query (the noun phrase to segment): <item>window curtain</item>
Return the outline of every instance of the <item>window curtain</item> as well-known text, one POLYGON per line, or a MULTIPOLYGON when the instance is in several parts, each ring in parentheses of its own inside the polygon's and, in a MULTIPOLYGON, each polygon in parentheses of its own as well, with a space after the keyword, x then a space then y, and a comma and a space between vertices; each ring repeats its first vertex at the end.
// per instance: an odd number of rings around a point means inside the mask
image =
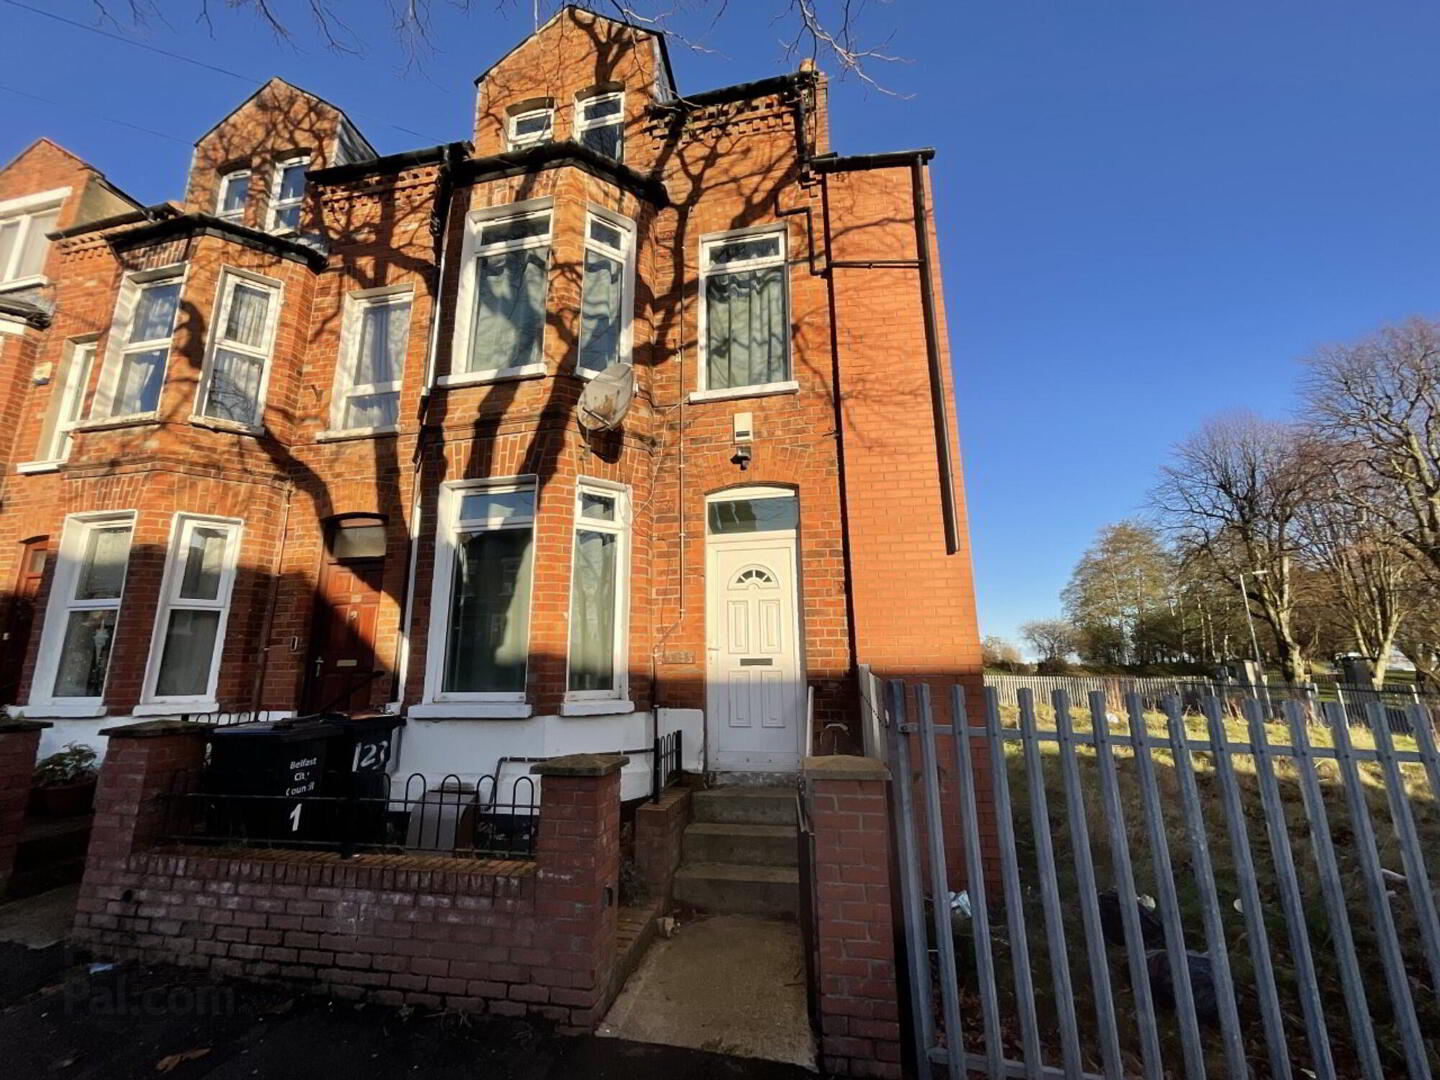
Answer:
POLYGON ((586 371, 601 371, 619 358, 622 312, 623 263, 598 252, 587 250, 582 294, 579 366, 586 371))
POLYGON ((89 530, 81 575, 74 594, 76 600, 116 599, 120 597, 128 559, 131 532, 128 526, 123 528, 89 530))
POLYGON ((55 697, 99 697, 103 693, 105 678, 117 615, 116 610, 82 610, 69 613, 53 691, 55 697))
POLYGON ((707 358, 707 386, 713 390, 783 381, 789 378, 787 351, 788 322, 785 307, 783 267, 770 267, 751 271, 710 275, 706 278, 707 358))
POLYGON ((549 246, 479 256, 476 261, 476 300, 469 371, 490 371, 516 367, 539 362, 545 307, 549 246))
POLYGON ((261 358, 217 347, 214 354, 205 410, 205 416, 250 425, 257 423, 258 402, 263 365, 261 358))
POLYGON ((573 567, 568 689, 572 691, 602 691, 615 689, 614 653, 615 645, 616 555, 618 538, 615 534, 584 530, 577 530, 573 567))
POLYGON ((354 385, 367 385, 393 382, 399 380, 407 337, 410 310, 409 305, 384 304, 369 307, 365 311, 361 331, 359 354, 354 379, 354 385))
POLYGON ((269 292, 237 283, 232 292, 224 338, 232 342, 259 349, 263 345, 264 332, 270 297, 269 292))
POLYGON ((131 329, 130 342, 155 340, 171 337, 180 285, 176 282, 143 288, 138 299, 131 329))
POLYGON ((456 548, 444 690, 458 693, 524 693, 528 652, 532 541, 531 528, 496 529, 462 536, 456 548))
POLYGON ((155 693, 160 696, 194 696, 204 694, 208 688, 210 670, 219 623, 220 612, 213 610, 177 610, 170 613, 160 667, 158 672, 155 693))
POLYGON ((112 405, 111 416, 125 416, 150 412, 157 407, 168 351, 163 348, 126 354, 123 358, 115 399, 112 405))

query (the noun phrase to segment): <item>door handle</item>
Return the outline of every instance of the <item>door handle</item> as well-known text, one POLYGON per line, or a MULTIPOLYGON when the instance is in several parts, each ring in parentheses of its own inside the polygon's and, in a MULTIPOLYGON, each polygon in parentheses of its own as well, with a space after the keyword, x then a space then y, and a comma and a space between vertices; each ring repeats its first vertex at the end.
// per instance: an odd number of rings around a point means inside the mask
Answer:
POLYGON ((315 663, 315 670, 314 674, 318 677, 321 673, 323 664, 323 656, 316 656, 315 663))

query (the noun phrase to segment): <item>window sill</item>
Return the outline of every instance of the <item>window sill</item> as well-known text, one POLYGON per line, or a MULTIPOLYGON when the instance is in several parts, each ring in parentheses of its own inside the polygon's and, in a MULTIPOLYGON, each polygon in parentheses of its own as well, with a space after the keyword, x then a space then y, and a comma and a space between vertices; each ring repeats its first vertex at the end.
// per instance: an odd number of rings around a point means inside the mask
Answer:
POLYGON ((502 381, 538 378, 546 377, 547 369, 544 363, 536 363, 513 368, 499 369, 494 371, 468 372, 437 377, 435 385, 445 388, 484 384, 502 381))
POLYGON ((64 463, 64 459, 42 460, 18 463, 15 468, 18 474, 34 474, 58 471, 64 463))
POLYGON ((10 707, 15 715, 29 719, 64 718, 95 718, 107 716, 108 709, 104 704, 77 704, 45 703, 44 702, 10 707))
POLYGON ((469 701, 449 703, 442 702, 411 705, 406 711, 407 717, 419 719, 528 719, 532 714, 532 706, 527 702, 481 702, 469 701))
POLYGON ((688 402, 693 403, 794 393, 798 392, 800 386, 796 380, 787 381, 743 387, 692 391, 688 397, 688 402))
POLYGON ((131 713, 135 716, 173 716, 214 713, 219 711, 218 702, 213 700, 202 701, 165 703, 149 702, 139 703, 132 707, 131 713))
POLYGON ((46 286, 50 285, 50 279, 44 275, 32 275, 27 277, 6 281, 0 281, 0 292, 6 292, 46 286))
POLYGON ((314 435, 315 442, 331 442, 379 437, 399 434, 399 428, 396 424, 372 428, 325 430, 317 431, 314 435))
POLYGON ((192 415, 189 421, 191 425, 220 432, 247 435, 257 437, 265 435, 267 430, 262 426, 256 426, 199 415, 192 415))
MULTIPOLYGON (((607 365, 605 369, 595 370, 586 369, 578 366, 574 368, 572 374, 577 377, 588 381, 597 377, 612 365, 607 365)), ((617 361, 627 367, 633 366, 633 362, 629 360, 617 361)))
POLYGON ((620 714, 627 714, 635 712, 633 702, 627 699, 619 700, 568 701, 562 703, 559 710, 561 716, 590 716, 620 714))
POLYGON ((158 424, 158 414, 154 412, 149 413, 89 420, 77 425, 73 430, 86 431, 98 431, 154 424, 158 424))

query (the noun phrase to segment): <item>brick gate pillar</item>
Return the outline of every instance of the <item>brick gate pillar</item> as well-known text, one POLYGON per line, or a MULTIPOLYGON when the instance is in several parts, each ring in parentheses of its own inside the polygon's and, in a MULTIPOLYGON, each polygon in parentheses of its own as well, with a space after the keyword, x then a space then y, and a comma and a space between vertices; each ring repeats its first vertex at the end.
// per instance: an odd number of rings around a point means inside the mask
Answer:
POLYGON ((211 726, 175 720, 157 720, 103 729, 100 734, 110 738, 98 778, 94 818, 77 908, 76 934, 82 938, 104 925, 90 916, 104 916, 108 903, 119 902, 124 887, 120 881, 130 856, 155 841, 162 831, 166 810, 163 797, 175 790, 183 774, 201 769, 211 726))
POLYGON ((47 722, 13 719, 0 719, 0 899, 5 895, 21 839, 41 732, 52 725, 47 722))
POLYGON ((620 868, 620 770, 630 759, 620 755, 576 754, 532 765, 531 772, 541 777, 539 832, 536 856, 538 865, 537 914, 551 923, 535 942, 537 1000, 556 1007, 554 1015, 566 1030, 590 1032, 601 1019, 612 995, 617 946, 617 911, 620 868))
POLYGON ((891 899, 886 785, 889 772, 881 761, 865 757, 834 756, 806 758, 803 767, 814 837, 815 928, 822 1070, 832 1076, 900 1077, 900 1028, 891 899))

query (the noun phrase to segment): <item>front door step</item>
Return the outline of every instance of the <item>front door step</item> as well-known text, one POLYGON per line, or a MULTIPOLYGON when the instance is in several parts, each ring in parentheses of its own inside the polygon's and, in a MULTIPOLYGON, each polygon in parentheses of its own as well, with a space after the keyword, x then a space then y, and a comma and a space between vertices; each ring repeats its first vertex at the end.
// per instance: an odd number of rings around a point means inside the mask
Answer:
POLYGON ((799 883, 798 870, 794 867, 687 862, 676 871, 674 882, 674 896, 682 904, 708 911, 752 915, 768 915, 794 918, 798 913, 799 883))
POLYGON ((714 822, 695 822, 686 828, 684 835, 684 858, 687 863, 717 863, 766 866, 794 867, 798 865, 797 836, 795 826, 771 824, 741 824, 714 822))
POLYGON ((747 787, 718 788, 695 792, 692 797, 694 821, 710 823, 786 825, 794 828, 796 821, 796 793, 794 789, 782 787, 747 787))

